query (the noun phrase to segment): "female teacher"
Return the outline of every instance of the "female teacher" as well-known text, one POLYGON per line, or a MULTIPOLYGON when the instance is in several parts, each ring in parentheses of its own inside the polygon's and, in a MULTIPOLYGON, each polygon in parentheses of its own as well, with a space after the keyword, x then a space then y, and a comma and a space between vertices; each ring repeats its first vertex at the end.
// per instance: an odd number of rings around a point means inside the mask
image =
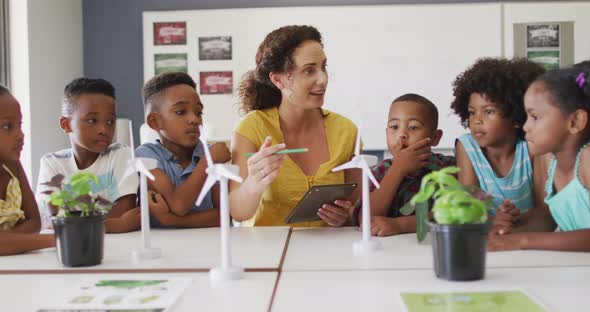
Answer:
MULTIPOLYGON (((259 47, 256 56, 256 68, 246 74, 240 86, 241 107, 247 114, 236 127, 232 137, 232 161, 239 166, 241 176, 244 180, 243 184, 230 183, 230 206, 232 218, 248 225, 285 225, 284 219, 311 186, 317 185, 359 182, 362 174, 356 169, 334 172, 331 169, 350 160, 353 156, 357 128, 349 119, 322 108, 328 82, 327 59, 323 49, 321 34, 312 26, 284 26, 268 34, 259 47), (296 154, 278 155, 273 154, 285 148, 307 148, 309 152, 296 154), (246 153, 255 153, 247 158, 246 153)), ((341 226, 350 221, 354 208, 353 201, 338 200, 331 204, 322 205, 318 213, 323 221, 299 223, 292 226, 341 226)))

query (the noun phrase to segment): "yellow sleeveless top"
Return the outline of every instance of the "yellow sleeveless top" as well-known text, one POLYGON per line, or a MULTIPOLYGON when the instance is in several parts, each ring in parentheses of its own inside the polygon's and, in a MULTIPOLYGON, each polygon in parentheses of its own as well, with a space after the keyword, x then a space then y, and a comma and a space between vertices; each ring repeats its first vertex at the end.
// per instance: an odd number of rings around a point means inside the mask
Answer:
POLYGON ((13 229, 16 224, 20 219, 24 219, 25 217, 23 210, 21 209, 22 201, 22 196, 19 182, 17 177, 15 177, 11 171, 2 163, 2 168, 10 174, 11 178, 7 187, 5 200, 0 199, 0 231, 7 231, 13 229))
MULTIPOLYGON (((353 122, 338 114, 322 109, 330 155, 330 159, 326 162, 321 164, 314 176, 306 176, 295 162, 287 154, 277 177, 263 194, 257 210, 253 218, 241 223, 245 225, 266 226, 280 226, 285 225, 284 220, 310 187, 317 185, 345 183, 344 171, 330 172, 333 168, 350 160, 354 154, 354 147, 357 129, 353 122)), ((234 130, 238 134, 244 136, 259 149, 267 136, 272 136, 272 145, 284 143, 284 139, 279 123, 278 107, 263 110, 253 111, 247 114, 238 124, 234 130)), ((328 226, 324 221, 316 221, 293 224, 290 226, 303 227, 328 226)), ((300 148, 304 146, 289 146, 286 148, 300 148)))

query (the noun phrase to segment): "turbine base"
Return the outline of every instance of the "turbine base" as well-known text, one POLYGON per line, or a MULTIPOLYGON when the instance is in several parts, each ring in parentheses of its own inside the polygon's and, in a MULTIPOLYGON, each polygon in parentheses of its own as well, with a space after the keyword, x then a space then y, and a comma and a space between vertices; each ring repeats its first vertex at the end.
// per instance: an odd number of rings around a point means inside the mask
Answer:
POLYGON ((161 250, 158 248, 140 248, 142 249, 133 250, 132 253, 133 260, 137 262, 138 261, 156 259, 161 257, 161 250))
POLYGON ((355 256, 362 256, 371 254, 380 248, 380 243, 377 241, 373 239, 368 239, 370 240, 362 240, 354 241, 353 244, 353 251, 355 256))
POLYGON ((217 283, 229 281, 234 280, 238 280, 242 278, 245 269, 239 267, 235 267, 231 266, 233 267, 225 268, 219 267, 213 268, 209 271, 209 275, 211 283, 215 284, 217 283))

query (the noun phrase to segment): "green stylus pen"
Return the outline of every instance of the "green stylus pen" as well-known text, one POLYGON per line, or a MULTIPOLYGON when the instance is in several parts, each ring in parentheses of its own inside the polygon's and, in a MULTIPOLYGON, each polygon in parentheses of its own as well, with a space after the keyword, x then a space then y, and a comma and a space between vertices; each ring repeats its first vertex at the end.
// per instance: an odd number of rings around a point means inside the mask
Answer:
MULTIPOLYGON (((286 154, 301 153, 307 152, 310 150, 307 148, 299 148, 295 149, 286 149, 279 151, 273 154, 276 155, 286 154)), ((250 157, 254 155, 254 153, 246 153, 245 155, 246 157, 250 157)))

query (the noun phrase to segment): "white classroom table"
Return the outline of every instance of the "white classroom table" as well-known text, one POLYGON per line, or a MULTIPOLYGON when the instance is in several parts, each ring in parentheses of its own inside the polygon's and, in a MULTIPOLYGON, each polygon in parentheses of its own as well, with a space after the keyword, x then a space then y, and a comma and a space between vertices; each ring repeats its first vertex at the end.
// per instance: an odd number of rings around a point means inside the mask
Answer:
POLYGON ((170 311, 171 312, 198 311, 267 311, 272 295, 278 272, 247 272, 241 280, 227 282, 221 286, 211 286, 208 273, 161 273, 149 274, 145 273, 131 274, 43 274, 21 275, 0 275, 1 310, 15 312, 25 311, 34 312, 41 308, 54 308, 59 306, 67 295, 68 289, 75 287, 82 281, 90 278, 111 279, 150 279, 184 277, 192 278, 192 282, 170 311))
MULTIPOLYGON (((21 273, 28 273, 58 270, 111 271, 130 271, 140 272, 186 270, 200 270, 205 271, 220 264, 219 228, 198 229, 151 230, 152 245, 162 249, 162 257, 158 259, 134 262, 132 258, 132 250, 141 245, 141 232, 135 232, 120 234, 106 234, 105 240, 103 263, 97 266, 69 268, 63 266, 58 262, 55 248, 48 249, 19 255, 0 257, 0 273, 17 270, 21 273)), ((250 269, 271 269, 275 271, 278 269, 289 232, 289 227, 236 227, 231 229, 232 251, 232 258, 234 265, 250 269)))
MULTIPOLYGON (((381 249, 366 257, 358 257, 353 255, 353 241, 361 239, 361 233, 356 227, 344 227, 342 228, 294 228, 291 235, 283 267, 283 271, 334 270, 387 269, 431 269, 433 265, 432 246, 428 243, 418 244, 415 233, 378 238, 373 238, 381 242, 381 249)), ((527 251, 487 252, 486 264, 487 268, 534 267, 590 266, 590 253, 571 252, 539 251, 525 250, 527 251)))
POLYGON ((562 267, 560 268, 500 268, 487 270, 485 279, 471 282, 453 282, 437 279, 432 270, 325 271, 282 272, 272 306, 272 311, 336 311, 340 312, 379 311, 404 311, 399 291, 429 292, 502 290, 521 289, 530 296, 536 298, 547 311, 588 311, 588 289, 590 289, 590 267, 562 267))

